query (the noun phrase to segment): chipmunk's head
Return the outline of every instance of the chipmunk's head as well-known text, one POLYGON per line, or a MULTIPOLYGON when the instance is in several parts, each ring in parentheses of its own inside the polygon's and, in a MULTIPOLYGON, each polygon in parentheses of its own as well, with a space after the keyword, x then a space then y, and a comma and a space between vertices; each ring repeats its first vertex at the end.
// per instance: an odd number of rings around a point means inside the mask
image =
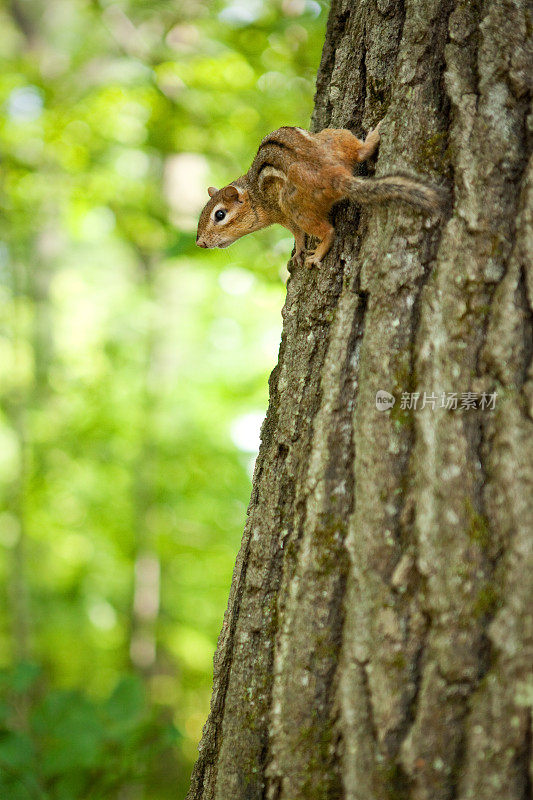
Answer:
POLYGON ((251 203, 248 192, 243 186, 231 184, 219 190, 213 187, 209 187, 208 191, 210 199, 203 209, 200 216, 196 241, 197 245, 204 248, 225 248, 244 235, 262 227, 251 203))

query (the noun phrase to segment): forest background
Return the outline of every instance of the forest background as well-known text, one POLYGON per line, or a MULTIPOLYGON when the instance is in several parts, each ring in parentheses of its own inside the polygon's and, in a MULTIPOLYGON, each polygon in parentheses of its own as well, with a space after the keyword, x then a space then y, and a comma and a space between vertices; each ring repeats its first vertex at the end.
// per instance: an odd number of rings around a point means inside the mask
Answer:
POLYGON ((0 9, 0 798, 168 800, 184 796, 209 702, 214 648, 222 619, 249 498, 251 471, 267 401, 267 377, 277 360, 287 259, 293 242, 282 229, 261 232, 222 252, 195 249, 195 222, 209 184, 222 185, 246 170, 263 135, 283 124, 308 126, 326 19, 326 4, 308 0, 47 0, 9 0, 0 9))

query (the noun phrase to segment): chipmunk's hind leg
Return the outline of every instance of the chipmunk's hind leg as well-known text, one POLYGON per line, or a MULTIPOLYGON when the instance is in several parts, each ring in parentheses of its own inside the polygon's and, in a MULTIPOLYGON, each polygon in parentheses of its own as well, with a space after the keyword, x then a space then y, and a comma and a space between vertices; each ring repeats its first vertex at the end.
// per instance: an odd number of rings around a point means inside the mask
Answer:
POLYGON ((361 162, 371 157, 375 152, 379 145, 380 139, 380 134, 379 130, 381 125, 381 120, 374 129, 370 130, 360 148, 357 160, 361 162))
POLYGON ((372 156, 378 147, 380 140, 380 135, 379 130, 381 121, 375 128, 368 133, 364 141, 359 139, 348 130, 340 129, 325 129, 316 135, 316 139, 325 146, 329 154, 336 161, 347 166, 351 169, 357 163, 363 162, 372 156))

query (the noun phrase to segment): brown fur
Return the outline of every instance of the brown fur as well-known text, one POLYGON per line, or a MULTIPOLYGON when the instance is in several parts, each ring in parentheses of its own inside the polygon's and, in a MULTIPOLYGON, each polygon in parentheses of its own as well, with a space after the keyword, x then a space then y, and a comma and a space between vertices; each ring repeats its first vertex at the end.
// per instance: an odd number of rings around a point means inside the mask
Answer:
POLYGON ((352 176, 355 165, 367 159, 375 152, 380 140, 379 125, 362 141, 346 130, 328 128, 314 135, 299 128, 282 127, 264 138, 247 174, 220 190, 209 187, 210 199, 202 211, 198 225, 197 244, 202 247, 225 247, 250 232, 278 223, 289 229, 296 238, 296 260, 302 261, 305 253, 305 233, 319 239, 317 249, 307 257, 308 266, 318 265, 330 249, 334 239, 335 232, 329 218, 333 205, 346 198, 361 203, 401 200, 428 213, 439 214, 443 205, 443 195, 439 189, 407 176, 399 175, 363 179, 352 176), (219 222, 213 215, 217 209, 225 213, 225 219, 219 222))

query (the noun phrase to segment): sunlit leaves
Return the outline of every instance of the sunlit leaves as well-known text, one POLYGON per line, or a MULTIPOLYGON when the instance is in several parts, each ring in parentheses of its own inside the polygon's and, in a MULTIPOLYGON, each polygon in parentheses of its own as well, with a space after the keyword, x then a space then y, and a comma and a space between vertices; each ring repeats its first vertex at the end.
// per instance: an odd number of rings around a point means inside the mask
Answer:
POLYGON ((310 0, 90 0, 23 1, 0 10, 0 152, 0 574, 0 666, 29 655, 40 668, 24 663, 0 675, 0 796, 11 800, 133 797, 160 800, 183 796, 209 699, 211 662, 245 517, 258 424, 265 410, 267 377, 277 358, 284 288, 280 277, 293 243, 284 231, 272 229, 244 238, 227 251, 199 251, 195 246, 195 223, 209 184, 221 185, 247 170, 261 137, 282 124, 308 125, 325 19, 310 0), (136 566, 143 551, 151 552, 160 582, 159 612, 152 629, 156 658, 142 679, 130 677, 136 566), (20 622, 27 626, 30 652, 25 654, 20 622))

